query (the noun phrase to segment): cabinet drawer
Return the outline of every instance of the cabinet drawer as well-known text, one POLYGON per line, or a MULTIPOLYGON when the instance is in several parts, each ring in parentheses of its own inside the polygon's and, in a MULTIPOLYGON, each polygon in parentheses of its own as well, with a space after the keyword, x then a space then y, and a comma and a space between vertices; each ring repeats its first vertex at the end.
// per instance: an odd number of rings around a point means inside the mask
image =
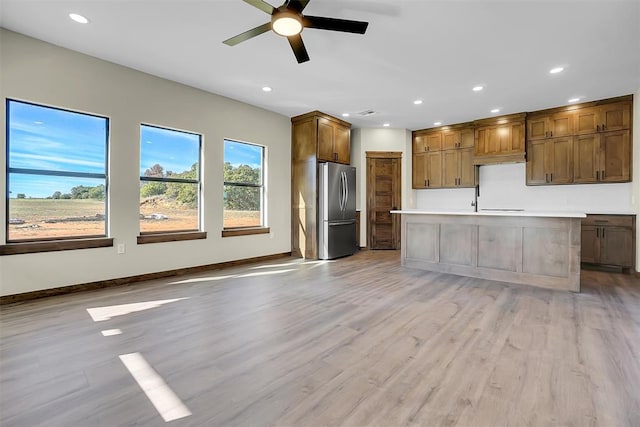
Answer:
POLYGON ((587 217, 582 220, 582 225, 601 226, 614 226, 632 228, 635 216, 631 215, 587 215, 587 217))

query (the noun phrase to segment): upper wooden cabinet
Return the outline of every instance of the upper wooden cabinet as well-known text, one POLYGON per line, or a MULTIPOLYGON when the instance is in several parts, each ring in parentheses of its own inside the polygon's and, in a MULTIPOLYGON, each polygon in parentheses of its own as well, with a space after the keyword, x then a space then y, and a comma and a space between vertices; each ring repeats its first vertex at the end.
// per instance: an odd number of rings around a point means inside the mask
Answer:
POLYGON ((317 152, 318 160, 348 164, 350 163, 350 126, 345 125, 343 121, 338 121, 335 118, 329 119, 325 117, 317 117, 317 152))
POLYGON ((472 148, 474 145, 474 129, 473 124, 469 123, 464 124, 444 127, 442 133, 443 149, 448 150, 462 148, 472 148))
POLYGON ((527 146, 527 163, 526 167, 527 181, 527 185, 564 184, 573 182, 573 137, 568 136, 546 140, 536 140, 528 141, 527 146))
POLYGON ((413 134, 413 152, 416 153, 434 151, 438 151, 442 150, 442 134, 440 130, 428 130, 424 131, 415 131, 413 134))
POLYGON ((463 149, 451 150, 443 151, 442 164, 443 171, 442 176, 442 187, 447 188, 452 188, 475 187, 476 183, 476 179, 475 168, 473 164, 473 148, 465 148, 463 149))
POLYGON ((527 119, 527 185, 542 185, 584 183, 625 182, 631 180, 631 144, 630 135, 632 104, 632 96, 617 98, 529 113, 527 119))
POLYGON ((561 137, 572 135, 574 132, 574 116, 573 112, 559 112, 561 113, 537 115, 531 115, 527 117, 527 140, 534 140, 561 137))
POLYGON ((525 113, 521 113, 497 118, 486 119, 475 121, 475 139, 474 164, 478 165, 487 164, 504 163, 525 162, 525 113))
POLYGON ((631 123, 632 103, 629 99, 624 101, 612 102, 579 109, 575 111, 575 133, 580 135, 601 132, 629 129, 631 123))
POLYGON ((433 152, 419 153, 412 155, 413 162, 412 187, 415 189, 442 188, 442 152, 438 151, 433 152))

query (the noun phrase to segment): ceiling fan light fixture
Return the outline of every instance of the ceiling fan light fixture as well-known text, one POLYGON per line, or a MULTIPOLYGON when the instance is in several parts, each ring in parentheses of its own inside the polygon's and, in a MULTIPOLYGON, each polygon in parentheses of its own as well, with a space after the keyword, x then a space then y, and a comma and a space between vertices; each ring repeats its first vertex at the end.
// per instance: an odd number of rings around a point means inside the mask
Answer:
POLYGON ((272 24, 272 28, 275 33, 282 36, 287 37, 293 36, 298 34, 302 32, 303 27, 301 19, 299 14, 294 13, 286 11, 282 11, 273 15, 272 24))

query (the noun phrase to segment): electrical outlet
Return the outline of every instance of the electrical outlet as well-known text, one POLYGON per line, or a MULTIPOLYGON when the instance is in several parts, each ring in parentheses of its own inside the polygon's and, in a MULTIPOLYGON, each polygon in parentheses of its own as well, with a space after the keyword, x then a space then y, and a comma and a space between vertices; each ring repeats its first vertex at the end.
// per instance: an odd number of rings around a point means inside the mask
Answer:
POLYGON ((119 244, 117 244, 117 253, 120 254, 124 254, 125 252, 125 244, 121 243, 119 244))

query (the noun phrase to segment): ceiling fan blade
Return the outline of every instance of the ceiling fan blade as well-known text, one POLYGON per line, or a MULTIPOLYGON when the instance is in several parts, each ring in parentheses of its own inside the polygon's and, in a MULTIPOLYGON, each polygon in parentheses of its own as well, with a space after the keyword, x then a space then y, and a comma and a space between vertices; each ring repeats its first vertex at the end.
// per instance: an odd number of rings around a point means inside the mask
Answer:
POLYGON ((295 35, 287 37, 292 48, 298 62, 301 63, 309 61, 309 57, 306 49, 300 34, 295 35))
POLYGON ((286 7, 291 8, 295 10, 300 13, 302 12, 309 2, 311 0, 288 0, 285 4, 286 7))
POLYGON ((267 23, 249 30, 223 41, 223 43, 230 46, 234 46, 242 42, 259 35, 271 30, 271 22, 267 23))
POLYGON ((249 4, 261 10, 270 15, 274 14, 273 13, 276 9, 271 5, 262 0, 242 0, 249 4))
POLYGON ((307 28, 312 28, 353 33, 364 34, 368 26, 368 22, 348 20, 333 18, 310 16, 303 16, 303 26, 307 28))

